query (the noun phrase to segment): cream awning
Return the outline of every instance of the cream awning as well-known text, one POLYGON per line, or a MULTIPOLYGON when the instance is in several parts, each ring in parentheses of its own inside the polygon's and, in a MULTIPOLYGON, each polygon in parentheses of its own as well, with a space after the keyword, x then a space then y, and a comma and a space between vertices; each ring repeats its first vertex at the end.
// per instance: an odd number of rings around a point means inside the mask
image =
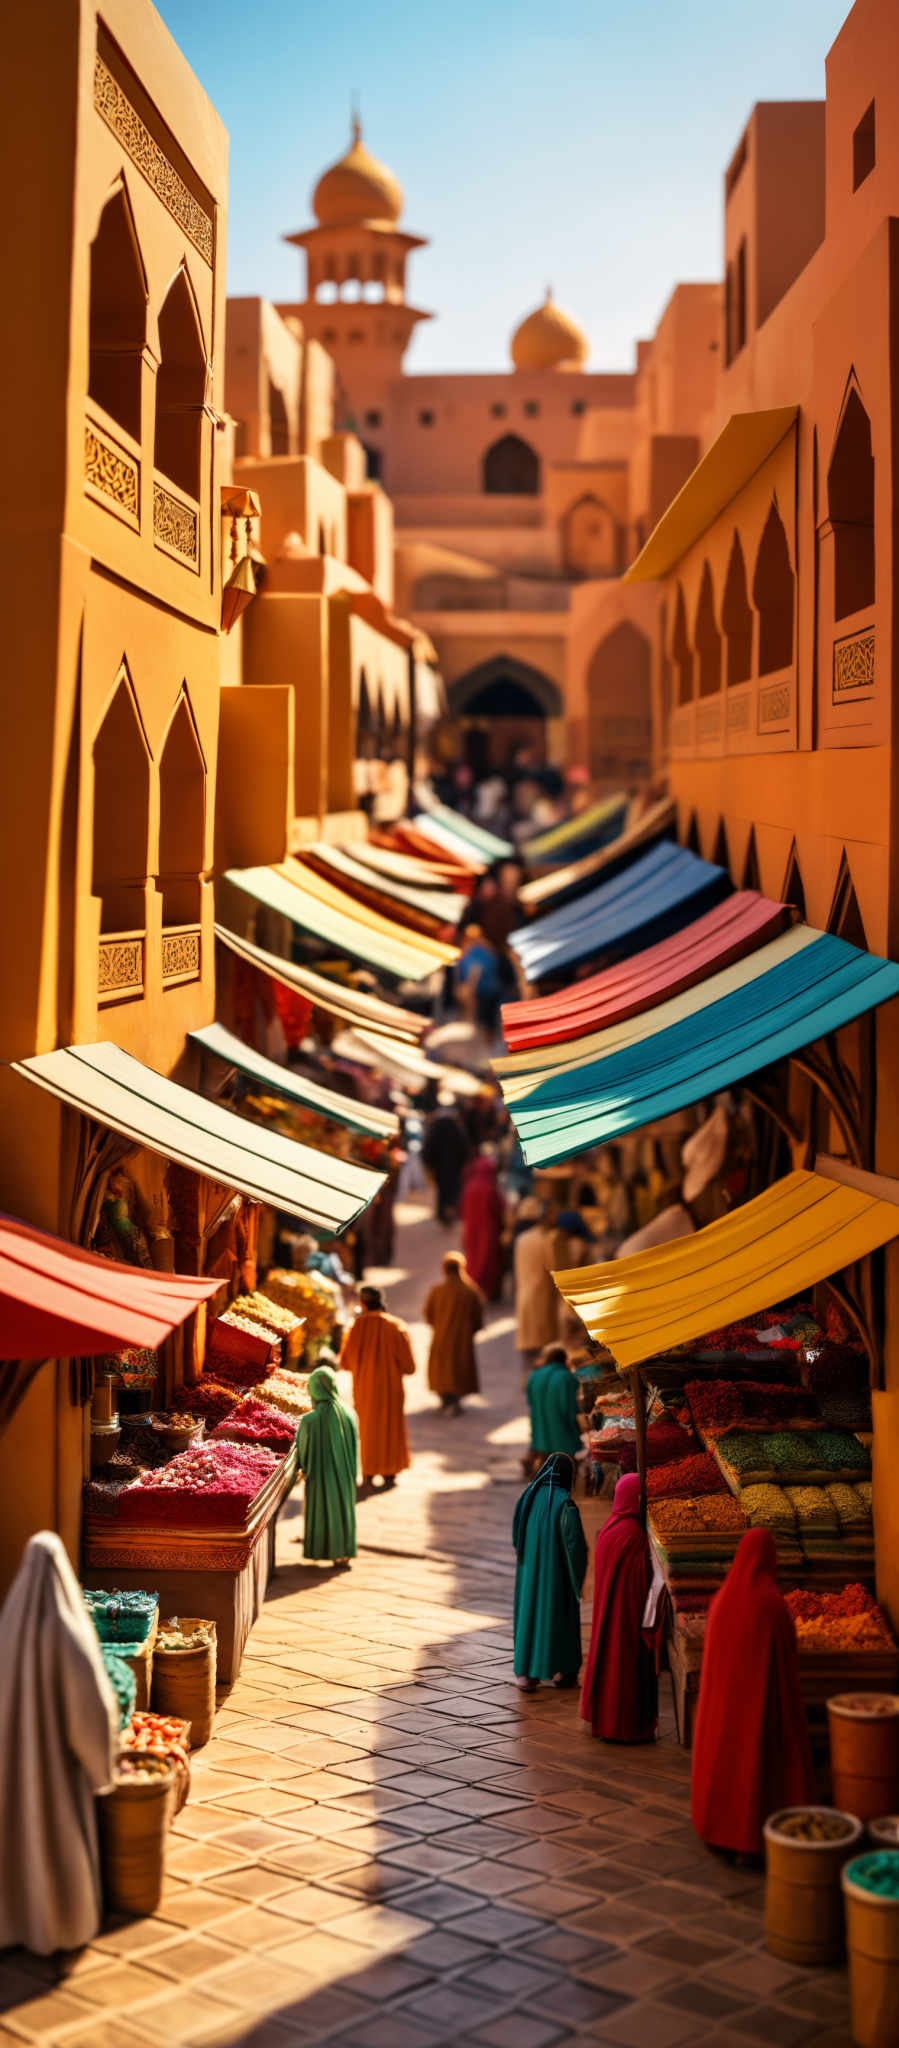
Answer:
POLYGON ((626 582, 650 581, 667 574, 706 530, 770 456, 798 418, 798 407, 794 405, 733 415, 675 497, 622 579, 626 582))

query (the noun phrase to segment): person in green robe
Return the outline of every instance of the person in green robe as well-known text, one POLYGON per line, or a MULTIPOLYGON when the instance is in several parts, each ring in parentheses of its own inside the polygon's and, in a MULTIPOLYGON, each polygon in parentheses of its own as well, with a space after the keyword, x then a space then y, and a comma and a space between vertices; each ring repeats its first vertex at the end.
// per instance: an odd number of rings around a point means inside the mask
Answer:
POLYGON ((577 1683, 581 1660, 580 1596, 589 1558, 580 1514, 571 1496, 575 1473, 574 1461, 567 1453, 550 1457, 517 1501, 513 1522, 513 1537, 517 1558, 514 1598, 514 1671, 520 1690, 533 1691, 541 1681, 569 1688, 577 1683))
POLYGON ((577 1421, 578 1381, 567 1365, 567 1354, 563 1344, 555 1343, 546 1347, 539 1362, 527 1377, 526 1393, 530 1415, 532 1470, 553 1452, 565 1452, 573 1456, 583 1448, 583 1442, 577 1421))
POLYGON ((312 1559, 345 1562, 356 1555, 356 1490, 358 1455, 358 1432, 355 1417, 339 1398, 339 1386, 332 1353, 322 1354, 320 1363, 308 1378, 308 1390, 314 1408, 300 1419, 296 1434, 298 1466, 305 1480, 304 1555, 312 1559))

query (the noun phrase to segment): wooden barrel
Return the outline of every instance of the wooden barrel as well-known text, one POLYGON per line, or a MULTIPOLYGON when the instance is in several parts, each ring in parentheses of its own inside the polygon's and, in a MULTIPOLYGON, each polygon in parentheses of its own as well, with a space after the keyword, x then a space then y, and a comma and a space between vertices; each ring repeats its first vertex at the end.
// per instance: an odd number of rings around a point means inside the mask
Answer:
POLYGON ((835 1805, 858 1815, 864 1821, 893 1812, 899 1803, 899 1697, 892 1694, 859 1692, 837 1695, 827 1701, 831 1751, 832 1791, 835 1805))
POLYGON ((168 1650, 164 1647, 165 1622, 161 1623, 154 1654, 152 1681, 152 1704, 154 1711, 189 1721, 191 1725, 191 1746, 193 1750, 204 1745, 211 1735, 214 1722, 216 1686, 216 1632, 214 1623, 192 1617, 178 1616, 179 1624, 187 1632, 200 1625, 210 1629, 210 1641, 196 1649, 168 1650))
POLYGON ((854 1815, 826 1807, 810 1806, 784 1809, 769 1817, 764 1829, 766 1852, 765 1926, 767 1947, 775 1954, 800 1966, 828 1965, 841 1960, 844 1948, 844 1913, 839 1881, 843 1865, 857 1852, 862 1833, 861 1823, 854 1815), (831 1840, 807 1841, 782 1832, 782 1824, 792 1816, 821 1816, 822 1820, 844 1823, 842 1834, 831 1840))
POLYGON ((97 1796, 103 1891, 106 1911, 142 1916, 154 1913, 160 1902, 165 1870, 165 1844, 170 1823, 175 1784, 175 1766, 161 1761, 151 1780, 128 1780, 97 1796))
POLYGON ((852 1876, 858 1862, 850 1862, 841 1874, 845 1902, 850 1983, 852 2038, 859 2048, 895 2048, 899 2038, 899 1898, 880 1897, 856 1883, 852 1876))

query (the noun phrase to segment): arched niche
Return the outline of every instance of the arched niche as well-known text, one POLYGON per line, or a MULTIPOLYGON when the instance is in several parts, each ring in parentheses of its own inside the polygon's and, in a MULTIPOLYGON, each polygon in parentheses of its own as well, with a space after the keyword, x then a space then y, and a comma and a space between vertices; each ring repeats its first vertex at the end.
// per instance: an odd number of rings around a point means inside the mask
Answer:
POLYGON ((685 839, 685 847, 696 855, 701 855, 701 844, 697 817, 695 811, 690 813, 685 839))
POLYGON ((484 454, 482 468, 484 493, 508 495, 537 495, 540 488, 540 460, 535 450, 518 435, 506 434, 495 441, 484 454))
POLYGON ((201 495, 202 422, 207 370, 206 355, 196 302, 184 267, 177 272, 159 315, 160 362, 156 381, 155 468, 187 496, 198 501, 201 495))
POLYGON ((612 576, 617 572, 619 564, 619 540, 617 523, 608 506, 593 493, 586 493, 566 511, 561 523, 562 557, 566 572, 573 577, 612 576))
POLYGON ((677 701, 680 706, 691 701, 693 694, 693 652, 690 644, 687 626, 686 606, 682 586, 678 584, 672 635, 672 653, 677 681, 677 701))
POLYGON ((722 816, 719 821, 711 857, 713 864, 722 867, 728 874, 730 871, 730 862, 729 847, 725 822, 722 816))
POLYGON ((268 383, 268 401, 270 444, 270 452, 272 456, 284 456, 290 453, 290 442, 289 423, 286 403, 283 393, 270 377, 268 383))
POLYGON ((721 617, 726 649, 726 680, 728 688, 750 681, 752 670, 753 617, 748 595, 745 559, 739 533, 735 530, 733 535, 723 596, 721 617))
POLYGON ((326 531, 325 526, 323 521, 318 521, 317 549, 320 556, 325 557, 328 552, 326 531))
POLYGON ((757 553, 753 583, 753 601, 759 616, 759 675, 766 675, 791 666, 793 661, 794 579, 786 533, 776 502, 772 499, 757 553))
POLYGON ((837 621, 874 604, 875 591, 874 464, 870 420, 854 385, 846 401, 827 477, 828 512, 833 531, 834 551, 834 616, 837 621))
POLYGON ((663 744, 667 747, 672 706, 672 694, 673 684, 671 662, 668 650, 667 617, 667 606, 663 603, 660 609, 659 620, 659 660, 660 694, 663 744))
POLYGON ((841 861, 830 912, 827 922, 827 930, 836 934, 861 950, 868 951, 868 942, 848 859, 844 849, 841 861))
POLYGON ((647 779, 651 771, 652 747, 651 648, 645 634, 627 619, 614 627, 603 639, 592 655, 587 674, 588 728, 588 763, 591 779, 605 782, 617 780, 627 784, 647 779))
POLYGON ((782 894, 782 901, 797 911, 802 922, 806 920, 806 896, 795 839, 790 851, 782 894))
POLYGON ((146 338, 148 287, 134 221, 125 183, 118 185, 103 210, 90 254, 88 395, 136 442, 141 440, 142 354, 146 338))
POLYGON ((699 697, 706 697, 717 693, 721 686, 721 637, 715 617, 714 594, 710 564, 705 560, 701 578, 694 630, 694 642, 698 663, 699 697))
POLYGON ((515 656, 500 654, 482 662, 447 684, 447 704, 450 717, 463 723, 465 758, 473 773, 479 776, 491 769, 508 770, 514 763, 523 747, 528 749, 536 761, 546 759, 546 720, 562 717, 564 706, 559 686, 543 672, 515 656))
POLYGON ((92 746, 93 781, 92 893, 101 900, 101 931, 105 933, 144 932, 146 917, 151 756, 127 665, 123 662, 113 695, 92 746))
POLYGON ((741 887, 759 892, 761 888, 760 869, 754 825, 750 830, 743 867, 741 887))
POLYGON ((163 928, 200 922, 201 884, 205 854, 206 766, 186 694, 182 691, 170 723, 160 761, 160 816, 158 885, 163 899, 163 928))

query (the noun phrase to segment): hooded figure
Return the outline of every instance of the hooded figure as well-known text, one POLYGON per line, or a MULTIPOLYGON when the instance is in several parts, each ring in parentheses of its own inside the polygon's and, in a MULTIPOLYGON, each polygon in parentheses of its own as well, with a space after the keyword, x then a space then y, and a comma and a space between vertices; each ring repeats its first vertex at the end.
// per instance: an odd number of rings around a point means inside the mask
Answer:
POLYGON ((530 1413, 532 1451, 543 1459, 556 1451, 573 1455, 581 1450, 583 1441, 577 1423, 578 1383, 568 1366, 565 1346, 560 1344, 548 1346, 541 1361, 529 1374, 525 1389, 530 1413))
POLYGON ((415 1372, 415 1362, 406 1325, 386 1312, 380 1289, 367 1285, 360 1288, 361 1313, 349 1327, 342 1343, 341 1364, 352 1373, 354 1402, 358 1414, 363 1477, 366 1482, 379 1474, 390 1484, 410 1463, 405 1417, 403 1378, 415 1372))
POLYGON ((580 1515, 571 1495, 576 1467, 568 1455, 550 1457, 516 1503, 513 1522, 513 1540, 517 1555, 514 1601, 514 1671, 521 1689, 533 1690, 540 1681, 575 1685, 581 1663, 580 1596, 589 1558, 580 1515))
POLYGON ((428 1366, 428 1380, 431 1390, 440 1396, 444 1406, 458 1411, 461 1397, 478 1391, 479 1384, 473 1340, 483 1321, 483 1299, 479 1289, 469 1275, 461 1253, 451 1251, 443 1259, 444 1279, 429 1291, 424 1308, 424 1319, 433 1330, 428 1366))
POLYGON ((104 1667, 98 1638, 62 1542, 55 1533, 44 1532, 31 1538, 0 1615, 0 1781, 6 1850, 0 1875, 0 1948, 20 1944, 41 1955, 83 1946, 97 1935, 103 1918, 95 1793, 111 1783, 119 1739, 119 1710, 104 1667))
POLYGON ((581 1718, 591 1723, 593 1734, 606 1740, 633 1743, 654 1740, 658 1710, 658 1684, 654 1651, 643 1632, 643 1618, 653 1573, 649 1543, 641 1516, 641 1485, 636 1473, 618 1480, 611 1513, 597 1536, 594 1561, 594 1593, 591 1638, 580 1704, 581 1718))
POLYGON ((505 1206, 498 1182, 496 1163, 492 1157, 482 1153, 474 1162, 465 1176, 461 1205, 461 1216, 466 1263, 472 1278, 488 1300, 498 1299, 502 1283, 502 1234, 505 1206))
POLYGON ((307 1558, 344 1561, 356 1555, 356 1531, 355 1512, 358 1451, 358 1434, 355 1418, 338 1397, 338 1379, 332 1363, 320 1363, 309 1377, 307 1385, 314 1408, 300 1419, 296 1434, 298 1465, 305 1478, 304 1553, 307 1558))
POLYGON ((727 1578, 709 1607, 693 1747, 692 1819, 699 1836, 710 1845, 744 1854, 762 1853, 764 1820, 777 1807, 814 1802, 816 1793, 808 1726, 801 1693, 799 1664, 794 1624, 776 1584, 777 1552, 770 1532, 756 1527, 743 1536, 727 1578))

